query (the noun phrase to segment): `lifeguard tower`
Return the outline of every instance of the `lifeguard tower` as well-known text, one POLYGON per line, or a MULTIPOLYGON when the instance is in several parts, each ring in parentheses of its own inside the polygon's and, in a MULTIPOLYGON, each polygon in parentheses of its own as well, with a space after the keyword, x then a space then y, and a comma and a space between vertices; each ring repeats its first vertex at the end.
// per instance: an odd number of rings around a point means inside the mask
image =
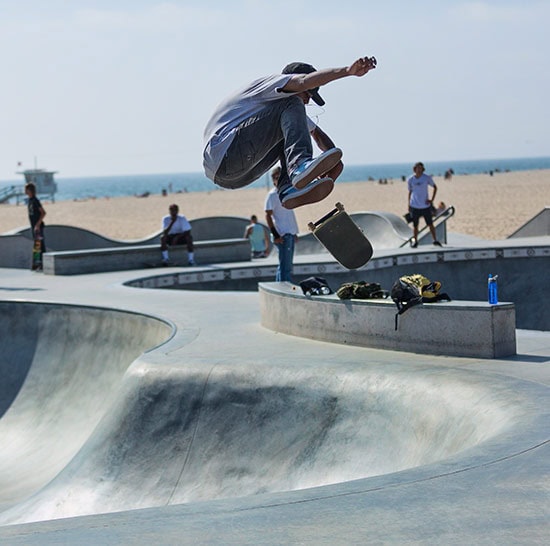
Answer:
POLYGON ((57 190, 57 185, 53 178, 57 171, 50 171, 34 168, 36 169, 28 169, 16 174, 23 174, 25 178, 25 182, 27 183, 31 182, 35 184, 37 196, 48 196, 53 203, 55 200, 55 194, 57 190))

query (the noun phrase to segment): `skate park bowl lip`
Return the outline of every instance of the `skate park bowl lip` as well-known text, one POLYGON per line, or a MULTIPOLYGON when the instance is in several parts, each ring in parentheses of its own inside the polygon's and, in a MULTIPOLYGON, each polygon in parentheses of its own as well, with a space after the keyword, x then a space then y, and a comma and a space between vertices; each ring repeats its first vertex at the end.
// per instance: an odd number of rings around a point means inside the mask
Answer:
MULTIPOLYGON (((461 468, 500 457, 509 437, 532 420, 534 400, 516 391, 518 381, 488 373, 471 376, 468 371, 434 366, 416 368, 405 365, 310 363, 306 365, 263 366, 255 362, 193 363, 167 348, 182 343, 170 322, 157 317, 113 309, 49 303, 0 302, 0 308, 14 326, 4 338, 2 354, 16 355, 30 345, 28 372, 0 422, 2 437, 31 442, 18 451, 4 452, 0 481, 11 479, 11 485, 0 487, 10 497, 0 500, 7 509, 0 516, 2 525, 117 511, 319 488, 421 467, 427 472, 461 468), (68 381, 62 360, 77 349, 73 378, 80 390, 68 381), (112 359, 118 349, 118 364, 109 368, 100 365, 107 355, 112 359), (30 444, 42 450, 40 457, 26 449, 30 444), (66 445, 77 430, 80 438, 66 445), (132 336, 138 325, 143 326, 139 336, 132 336), (104 324, 93 324, 93 318, 105 320, 104 324), (119 339, 128 341, 121 350, 119 339), (37 463, 48 452, 48 460, 37 463)), ((208 347, 212 339, 207 335, 193 341, 208 347)))
POLYGON ((116 387, 129 366, 144 353, 171 339, 175 333, 173 324, 164 319, 136 312, 102 307, 46 302, 10 300, 0 302, 0 372, 2 376, 0 387, 0 434, 3 444, 0 454, 0 506, 21 499, 44 485, 57 474, 83 445, 116 395, 116 387), (136 330, 140 331, 139 338, 134 336, 136 330))

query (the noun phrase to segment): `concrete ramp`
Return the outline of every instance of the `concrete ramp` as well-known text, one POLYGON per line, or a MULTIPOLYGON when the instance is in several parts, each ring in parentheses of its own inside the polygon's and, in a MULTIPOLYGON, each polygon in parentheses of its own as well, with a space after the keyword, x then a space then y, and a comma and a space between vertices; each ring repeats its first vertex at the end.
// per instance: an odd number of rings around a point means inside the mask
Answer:
MULTIPOLYGON (((369 239, 374 249, 398 248, 412 236, 412 230, 402 218, 392 213, 379 211, 367 211, 350 213, 351 217, 354 221, 363 231, 369 239)), ((312 233, 300 234, 295 250, 296 255, 303 255, 321 253, 326 253, 326 250, 315 238, 312 233)))
MULTIPOLYGON (((19 393, 2 419, 0 433, 10 447, 1 453, 0 488, 11 507, 0 514, 0 524, 17 523, 307 488, 393 472, 447 458, 503 432, 513 424, 519 408, 510 402, 510 391, 492 381, 469 380, 465 372, 433 367, 431 373, 396 365, 392 369, 319 362, 312 366, 291 362, 267 366, 260 361, 186 362, 184 350, 159 363, 154 351, 142 356, 124 373, 127 363, 146 347, 166 335, 165 325, 137 324, 143 317, 104 315, 105 311, 85 310, 81 319, 69 310, 46 307, 46 311, 36 310, 35 326, 27 334, 13 329, 14 349, 6 340, 1 347, 15 355, 22 349, 28 373, 15 378, 12 393, 22 383, 19 393)), ((12 308, 22 320, 29 312, 12 308)), ((199 337, 193 344, 212 343, 199 337)))
POLYGON ((550 207, 546 207, 514 232, 508 236, 508 239, 526 237, 537 237, 550 235, 550 207))
MULTIPOLYGON (((89 230, 83 228, 64 225, 51 224, 46 226, 46 242, 48 251, 59 251, 80 250, 102 248, 115 248, 136 245, 151 244, 160 243, 160 232, 145 238, 128 241, 123 241, 109 238, 89 230)), ((33 237, 30 228, 21 228, 11 233, 20 235, 32 241, 33 237)), ((1 244, 4 236, 0 236, 0 246, 1 244)))
POLYGON ((360 212, 352 213, 351 217, 368 236, 374 248, 397 248, 412 236, 412 230, 402 217, 392 213, 381 211, 373 211, 369 212, 360 212))
POLYGON ((117 395, 122 378, 129 365, 145 350, 152 348, 168 338, 172 328, 162 321, 141 315, 96 308, 85 308, 62 305, 15 302, 0 302, 0 416, 0 439, 0 507, 16 503, 43 487, 63 469, 89 438, 93 430, 117 395))

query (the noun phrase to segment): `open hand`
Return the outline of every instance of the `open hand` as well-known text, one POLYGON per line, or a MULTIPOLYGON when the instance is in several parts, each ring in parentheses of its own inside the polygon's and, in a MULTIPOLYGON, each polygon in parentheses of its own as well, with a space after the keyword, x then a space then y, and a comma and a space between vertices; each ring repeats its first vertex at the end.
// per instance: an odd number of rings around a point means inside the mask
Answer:
POLYGON ((363 57, 357 60, 348 68, 350 75, 363 76, 371 70, 376 68, 377 62, 376 58, 374 57, 363 57))

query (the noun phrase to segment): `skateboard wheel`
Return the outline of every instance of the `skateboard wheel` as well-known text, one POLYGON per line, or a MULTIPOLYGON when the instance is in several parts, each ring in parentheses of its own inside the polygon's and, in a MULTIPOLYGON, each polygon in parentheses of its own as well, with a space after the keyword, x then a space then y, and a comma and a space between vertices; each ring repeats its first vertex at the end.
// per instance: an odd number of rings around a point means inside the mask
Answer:
POLYGON ((315 225, 313 222, 309 222, 308 225, 308 229, 309 227, 310 231, 314 231, 316 226, 315 225))
POLYGON ((337 202, 335 206, 335 208, 339 211, 343 211, 344 209, 344 205, 342 203, 338 202, 337 202))

